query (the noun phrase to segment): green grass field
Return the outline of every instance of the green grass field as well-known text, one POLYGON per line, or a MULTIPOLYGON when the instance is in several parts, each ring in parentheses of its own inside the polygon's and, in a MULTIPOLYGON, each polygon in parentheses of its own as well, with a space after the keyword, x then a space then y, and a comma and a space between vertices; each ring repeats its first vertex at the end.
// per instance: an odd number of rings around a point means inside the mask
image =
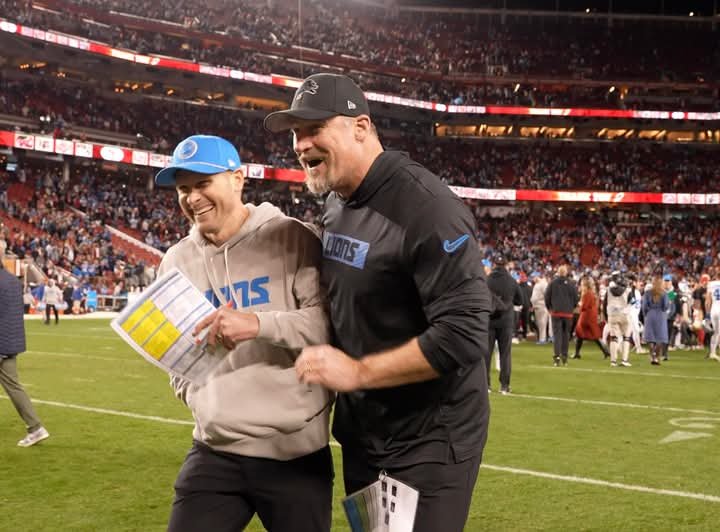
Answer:
MULTIPOLYGON (((551 368, 551 347, 527 343, 513 346, 513 394, 507 397, 493 392, 490 434, 466 530, 629 530, 720 530, 720 364, 703 359, 702 352, 673 352, 669 363, 653 368, 645 356, 635 355, 633 368, 610 368, 595 348, 587 348, 582 359, 565 368, 551 368)), ((172 496, 172 484, 191 441, 191 415, 172 394, 165 373, 144 361, 111 331, 106 320, 65 320, 58 326, 45 326, 39 321, 27 321, 28 352, 19 358, 19 372, 52 438, 26 450, 15 446, 25 429, 5 395, 0 400, 0 531, 161 531, 165 528, 172 496)), ((333 530, 348 530, 341 506, 342 478, 338 447, 334 447, 337 471, 333 530)), ((263 530, 255 520, 249 530, 263 530)), ((493 388, 497 389, 497 374, 493 372, 493 388)))

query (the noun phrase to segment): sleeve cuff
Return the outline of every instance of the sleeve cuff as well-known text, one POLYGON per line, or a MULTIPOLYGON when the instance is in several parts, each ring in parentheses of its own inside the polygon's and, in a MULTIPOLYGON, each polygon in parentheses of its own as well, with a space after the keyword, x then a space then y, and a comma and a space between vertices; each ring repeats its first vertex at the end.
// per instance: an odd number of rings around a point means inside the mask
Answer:
POLYGON ((273 341, 276 334, 276 326, 273 314, 266 312, 256 312, 255 314, 258 320, 259 324, 257 339, 268 341, 273 341))

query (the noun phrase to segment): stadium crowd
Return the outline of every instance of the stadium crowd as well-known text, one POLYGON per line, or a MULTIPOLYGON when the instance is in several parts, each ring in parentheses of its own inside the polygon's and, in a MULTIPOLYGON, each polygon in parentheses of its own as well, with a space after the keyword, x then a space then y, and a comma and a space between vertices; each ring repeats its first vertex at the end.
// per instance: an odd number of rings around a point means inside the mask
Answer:
MULTIPOLYGON (((308 18, 320 26, 307 25, 305 30, 310 39, 305 45, 335 54, 352 55, 359 51, 367 51, 356 59, 371 66, 408 67, 415 76, 361 70, 355 74, 364 88, 416 99, 468 105, 589 106, 593 107, 710 110, 718 108, 717 89, 700 85, 676 93, 671 86, 650 88, 639 85, 611 91, 608 86, 584 86, 572 83, 571 79, 669 81, 675 79, 677 70, 693 72, 687 78, 695 83, 698 76, 712 76, 717 69, 717 43, 700 30, 697 45, 706 44, 690 63, 676 54, 671 31, 661 50, 629 45, 628 40, 654 30, 652 26, 611 31, 600 22, 583 24, 535 22, 529 28, 509 22, 499 30, 490 22, 487 33, 465 19, 435 23, 423 16, 419 21, 404 20, 411 15, 403 13, 403 27, 428 27, 398 39, 392 35, 395 30, 346 32, 336 38, 326 38, 349 23, 367 27, 381 27, 388 24, 386 17, 373 15, 372 25, 365 26, 352 16, 352 10, 373 11, 367 6, 313 4, 308 18), (565 76, 563 83, 525 83, 473 80, 471 74, 482 77, 514 75, 565 76), (420 70, 462 74, 458 78, 429 80, 418 75, 420 70), (610 65, 627 65, 615 73, 598 67, 607 55, 614 57, 610 65), (533 36, 536 42, 511 42, 513 35, 533 36), (324 25, 328 10, 333 14, 329 19, 343 23, 324 25), (556 61, 557 56, 572 53, 571 61, 556 61), (594 36, 609 31, 608 39, 593 40, 594 36), (346 36, 369 42, 344 43, 346 36), (658 64, 668 71, 657 80, 658 64), (327 50, 328 43, 332 43, 340 49, 327 50), (646 65, 636 69, 636 60, 646 65), (585 38, 594 44, 588 49, 585 38), (311 12, 318 8, 322 14, 311 12)), ((156 53, 263 74, 275 73, 303 77, 316 67, 284 60, 246 48, 212 45, 190 34, 181 38, 176 27, 172 35, 119 26, 90 23, 87 18, 65 13, 56 16, 52 12, 35 10, 16 0, 0 0, 0 8, 18 22, 71 33, 141 53, 156 53)), ((285 47, 297 43, 287 31, 294 23, 291 6, 280 6, 270 9, 263 3, 242 7, 242 28, 205 27, 212 19, 213 7, 200 2, 185 2, 172 6, 164 2, 147 5, 134 2, 111 3, 120 11, 135 14, 149 10, 162 20, 201 20, 202 31, 218 31, 252 41, 285 47), (203 18, 192 15, 197 10, 204 12, 203 18)), ((217 10, 227 15, 226 5, 217 10)), ((661 46, 653 39, 653 46, 661 46)))
POLYGON ((596 79, 632 79, 649 80, 673 77, 695 81, 699 72, 708 77, 717 72, 717 60, 720 48, 709 27, 697 28, 692 42, 687 41, 686 27, 663 27, 663 40, 654 39, 658 23, 653 21, 608 25, 606 20, 588 17, 580 22, 574 19, 550 18, 533 19, 509 17, 502 25, 490 18, 464 13, 448 13, 401 11, 339 0, 324 0, 308 3, 300 13, 297 2, 290 0, 273 1, 271 8, 266 1, 245 2, 241 7, 230 0, 172 2, 168 0, 150 3, 125 0, 78 0, 75 4, 92 8, 96 13, 107 10, 182 24, 188 28, 237 36, 247 40, 287 47, 300 43, 312 49, 357 57, 365 62, 377 65, 408 67, 448 73, 567 75, 583 75, 596 79))
MULTIPOLYGON (((122 179, 95 165, 77 170, 64 181, 58 167, 23 168, 13 176, 4 173, 2 180, 4 190, 12 182, 24 183, 31 192, 26 202, 10 201, 6 190, 0 193, 0 207, 9 215, 37 229, 37 234, 29 235, 19 229, 4 235, 8 249, 19 256, 32 255, 40 266, 48 270, 54 265, 86 275, 123 278, 126 263, 133 269, 142 261, 113 250, 108 225, 124 230, 150 246, 164 250, 184 236, 190 228, 187 220, 174 215, 176 198, 173 190, 147 190, 147 174, 126 174, 122 179)), ((526 273, 563 262, 578 268, 592 267, 600 271, 623 270, 650 272, 654 265, 662 263, 672 270, 696 275, 720 262, 720 230, 714 217, 704 217, 697 213, 661 221, 654 215, 641 215, 633 211, 614 211, 558 210, 552 213, 540 210, 495 210, 470 203, 479 222, 479 236, 488 259, 496 253, 513 258, 526 273)), ((249 202, 271 201, 291 215, 312 223, 321 222, 321 201, 301 189, 293 190, 285 184, 247 180, 246 195, 249 202)))
MULTIPOLYGON (((501 143, 489 140, 431 137, 419 127, 381 118, 377 120, 386 148, 402 150, 431 168, 450 184, 484 188, 556 189, 585 189, 610 191, 659 192, 674 190, 681 192, 713 192, 720 176, 720 155, 717 150, 657 143, 649 141, 622 141, 583 143, 569 143, 538 139, 528 142, 501 143)), ((0 104, 5 113, 26 118, 48 116, 54 135, 61 138, 69 135, 69 126, 124 133, 133 137, 139 132, 148 139, 152 149, 165 153, 182 138, 195 131, 223 136, 238 146, 243 161, 284 168, 299 167, 289 144, 264 131, 261 121, 263 113, 250 110, 231 111, 222 107, 146 98, 108 97, 90 88, 41 80, 12 81, 0 79, 0 104)))
MULTIPOLYGON (((302 46, 357 59, 370 67, 356 74, 364 87, 409 97, 460 104, 504 104, 537 106, 586 105, 609 107, 695 108, 694 97, 711 100, 702 109, 718 108, 717 92, 699 86, 675 99, 672 88, 614 90, 572 84, 488 83, 481 78, 518 75, 600 80, 686 81, 694 83, 717 75, 720 47, 709 31, 699 28, 690 44, 685 33, 663 25, 664 40, 642 38, 659 27, 657 22, 624 22, 611 28, 602 20, 510 18, 502 24, 484 16, 400 12, 334 0, 309 2, 303 16, 302 46), (403 71, 453 76, 444 83, 423 75, 399 82, 403 71)), ((50 278, 60 268, 92 283, 103 293, 145 285, 153 278, 155 263, 114 246, 108 225, 129 233, 144 244, 163 251, 187 234, 188 221, 177 216, 175 192, 148 188, 149 173, 87 164, 63 173, 61 167, 22 162, 16 174, 0 174, 0 207, 12 223, 0 227, 0 246, 21 257, 31 256, 50 278), (9 185, 18 183, 27 193, 18 201, 9 198, 9 185)), ((473 187, 565 190, 714 192, 720 174, 717 150, 644 141, 566 142, 547 139, 480 140, 429 136, 429 123, 407 123, 377 116, 376 121, 386 148, 404 150, 450 184, 473 187)), ((517 276, 546 271, 566 262, 578 273, 588 268, 596 277, 617 269, 648 276, 658 267, 694 278, 720 264, 717 219, 692 212, 680 218, 626 211, 492 209, 470 202, 477 218, 484 256, 491 262, 496 255, 512 258, 517 276)), ((241 9, 228 0, 138 3, 127 0, 79 0, 72 3, 93 10, 90 17, 34 9, 30 1, 0 0, 3 16, 31 26, 56 29, 144 53, 159 53, 261 73, 306 75, 314 68, 246 49, 207 43, 196 32, 214 32, 284 48, 300 42, 297 4, 288 0, 246 2, 241 9), (177 24, 172 35, 132 28, 99 24, 109 10, 177 24)), ((264 132, 261 121, 266 109, 187 99, 187 95, 170 96, 162 87, 111 96, 112 81, 93 85, 55 79, 50 70, 21 78, 0 78, 0 108, 4 114, 32 119, 47 117, 54 136, 66 138, 71 127, 118 133, 147 140, 145 147, 166 153, 189 133, 202 132, 224 136, 239 148, 243 161, 298 168, 288 143, 264 132)), ((247 180, 245 197, 251 202, 271 201, 289 214, 319 225, 323 203, 296 186, 247 180)))

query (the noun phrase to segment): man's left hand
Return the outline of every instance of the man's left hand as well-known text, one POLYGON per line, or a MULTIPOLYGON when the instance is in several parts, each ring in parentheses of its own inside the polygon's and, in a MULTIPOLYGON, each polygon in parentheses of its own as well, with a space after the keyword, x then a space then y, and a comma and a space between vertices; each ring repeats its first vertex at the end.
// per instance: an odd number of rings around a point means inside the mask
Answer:
POLYGON ((320 384, 329 389, 339 392, 353 391, 362 388, 362 376, 363 366, 360 361, 352 358, 342 351, 329 345, 319 345, 304 348, 295 363, 295 367, 298 378, 301 382, 311 384, 320 384))
POLYGON ((231 351, 241 341, 252 339, 257 337, 259 330, 259 321, 256 315, 252 313, 241 312, 233 309, 228 306, 222 306, 199 322, 192 333, 196 336, 203 330, 208 328, 207 341, 208 345, 214 346, 219 343, 231 351))

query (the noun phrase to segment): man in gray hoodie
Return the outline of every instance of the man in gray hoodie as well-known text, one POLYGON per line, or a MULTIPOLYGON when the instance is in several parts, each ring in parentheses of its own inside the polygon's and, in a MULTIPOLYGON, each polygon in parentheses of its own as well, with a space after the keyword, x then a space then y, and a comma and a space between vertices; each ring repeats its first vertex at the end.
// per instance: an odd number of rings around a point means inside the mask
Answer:
POLYGON ((177 396, 189 406, 195 419, 194 440, 175 484, 175 495, 168 529, 172 532, 198 530, 226 531, 243 530, 256 512, 266 529, 279 532, 330 531, 333 469, 329 443, 329 413, 333 396, 323 386, 300 384, 294 369, 295 360, 303 347, 328 342, 330 330, 320 283, 321 240, 310 228, 267 203, 257 206, 241 202, 244 176, 236 149, 223 138, 196 134, 182 141, 175 149, 170 166, 157 173, 156 184, 175 187, 182 212, 193 224, 190 234, 169 249, 159 268, 159 275, 176 267, 219 309, 197 325, 195 335, 208 328, 208 344, 222 344, 229 352, 201 387, 178 377, 170 379, 177 396))

